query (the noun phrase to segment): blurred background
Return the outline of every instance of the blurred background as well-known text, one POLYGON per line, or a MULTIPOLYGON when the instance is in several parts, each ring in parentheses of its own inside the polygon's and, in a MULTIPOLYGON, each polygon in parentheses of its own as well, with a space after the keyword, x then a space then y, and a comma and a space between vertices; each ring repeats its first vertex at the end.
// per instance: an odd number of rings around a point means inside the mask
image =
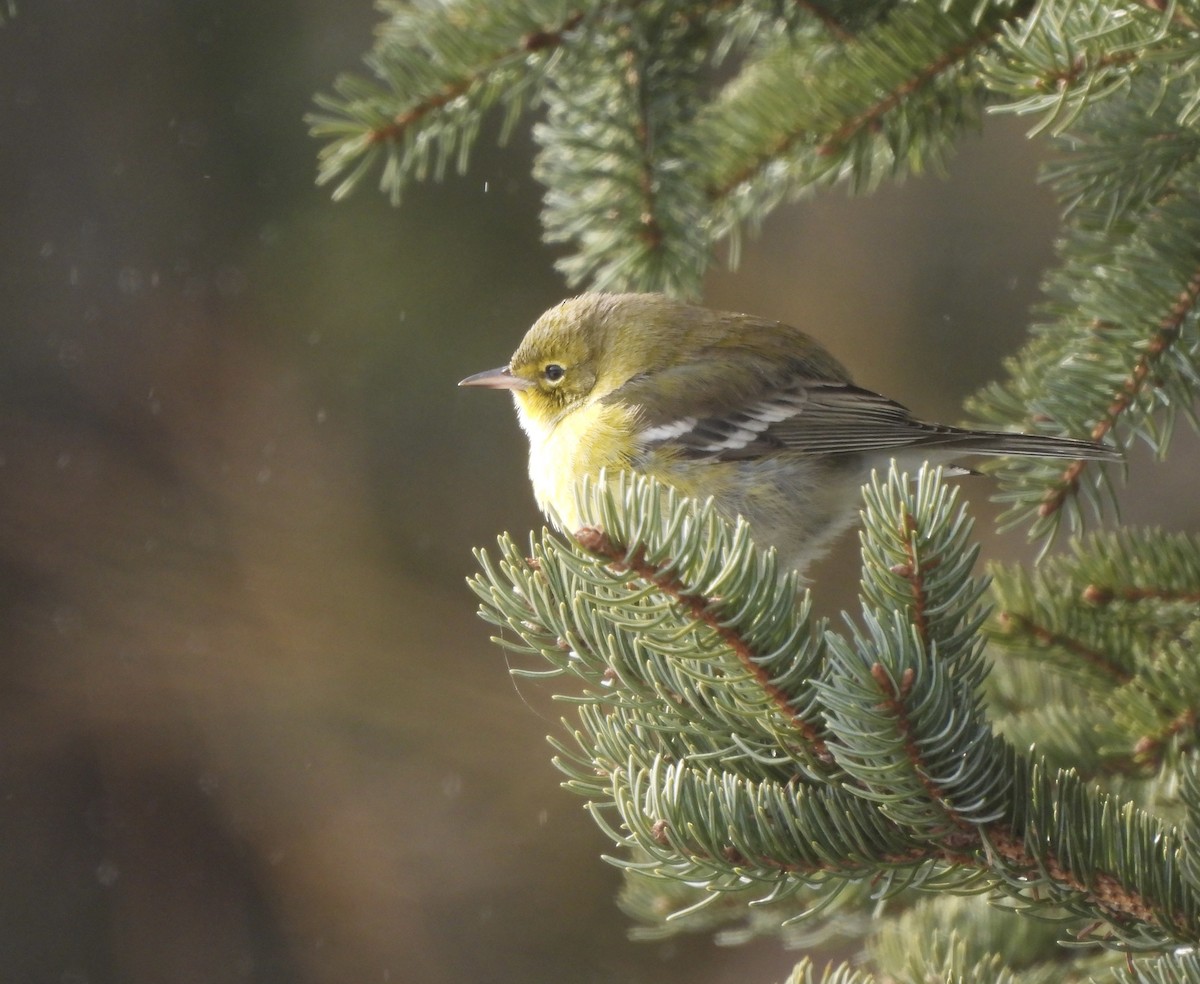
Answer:
MULTIPOLYGON (((503 363, 533 318, 567 293, 540 238, 528 140, 497 152, 483 139, 469 176, 417 189, 398 211, 368 189, 339 206, 313 184, 317 151, 301 119, 339 71, 357 69, 377 16, 367 2, 195 0, 23 0, 0 40, 0 978, 16 982, 700 982, 779 981, 797 958, 771 942, 725 951, 706 938, 634 944, 613 901, 621 879, 599 856, 611 847, 560 783, 544 739, 563 711, 538 684, 514 684, 463 580, 476 569, 470 549, 540 525, 525 478, 525 445, 505 396, 454 388, 461 376, 503 363)), ((871 386, 934 418, 959 420, 962 402, 1019 344, 1056 226, 1051 198, 1035 185, 1036 154, 1018 122, 997 119, 965 142, 948 180, 922 178, 861 201, 832 193, 778 213, 735 272, 712 275, 706 301, 807 326, 871 386)), ((1168 467, 1139 460, 1125 518, 1195 529, 1200 513, 1187 479, 1192 440, 1168 467)), ((852 537, 812 573, 819 608, 830 613, 855 605, 856 553, 852 537)), ((987 557, 1029 556, 1018 534, 986 543, 987 557)), ((965 485, 986 533, 988 481, 965 485)))

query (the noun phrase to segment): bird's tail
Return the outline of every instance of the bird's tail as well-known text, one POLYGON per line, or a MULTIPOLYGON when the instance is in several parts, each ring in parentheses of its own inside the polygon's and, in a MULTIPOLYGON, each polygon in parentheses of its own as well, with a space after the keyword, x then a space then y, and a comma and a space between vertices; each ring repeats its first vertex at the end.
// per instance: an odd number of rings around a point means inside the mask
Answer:
POLYGON ((957 445, 964 454, 1002 455, 1106 461, 1121 460, 1122 454, 1116 448, 1088 440, 1004 432, 975 431, 961 431, 947 443, 957 445))

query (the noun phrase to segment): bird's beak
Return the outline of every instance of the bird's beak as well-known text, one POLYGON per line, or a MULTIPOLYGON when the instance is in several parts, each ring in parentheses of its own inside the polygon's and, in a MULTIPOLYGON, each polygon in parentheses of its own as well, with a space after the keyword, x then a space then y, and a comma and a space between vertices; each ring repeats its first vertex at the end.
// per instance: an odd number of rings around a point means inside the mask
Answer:
POLYGON ((507 366, 488 370, 471 375, 459 382, 458 386, 473 386, 500 389, 523 390, 532 385, 530 381, 513 375, 507 366))

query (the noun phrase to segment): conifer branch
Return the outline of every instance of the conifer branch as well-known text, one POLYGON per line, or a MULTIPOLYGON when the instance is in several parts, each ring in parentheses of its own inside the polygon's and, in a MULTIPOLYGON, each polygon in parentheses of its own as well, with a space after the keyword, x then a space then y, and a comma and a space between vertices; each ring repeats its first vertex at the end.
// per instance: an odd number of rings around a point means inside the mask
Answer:
POLYGON ((1180 850, 1180 835, 1174 828, 1114 797, 1086 789, 1081 780, 1070 771, 1049 772, 1035 760, 1017 767, 1018 809, 1003 822, 986 828, 989 851, 1009 874, 1011 887, 1025 893, 1049 890, 1055 903, 1082 916, 1097 915, 1107 924, 1087 927, 1088 937, 1137 949, 1153 947, 1152 939, 1194 943, 1200 936, 1195 889, 1180 884, 1176 871, 1180 850), (1063 810, 1074 814, 1075 822, 1087 818, 1088 839, 1080 840, 1071 835, 1063 810), (1115 842, 1122 848, 1113 852, 1104 846, 1115 842))
MULTIPOLYGON (((1091 748, 1085 770, 1095 775, 1148 775, 1193 745, 1200 708, 1200 690, 1192 672, 1193 656, 1188 637, 1200 612, 1200 558, 1195 537, 1151 531, 1124 531, 1093 536, 1077 544, 1069 557, 1053 558, 1036 573, 996 568, 993 573, 1003 613, 993 626, 993 640, 1013 655, 1064 671, 1090 688, 1092 678, 1108 681, 1100 692, 1089 696, 1097 714, 1094 719, 1062 705, 1058 712, 1041 700, 1040 733, 1057 732, 1051 740, 1069 746, 1073 740, 1065 728, 1079 728, 1078 740, 1091 748)), ((1078 751, 1065 761, 1082 762, 1085 756, 1078 751)))
MULTIPOLYGON (((929 797, 945 806, 947 817, 955 822, 959 834, 940 833, 937 846, 931 846, 929 856, 983 873, 995 873, 995 865, 984 858, 998 860, 1011 890, 1026 901, 1033 886, 1049 894, 1047 902, 1100 916, 1116 937, 1145 945, 1147 929, 1181 942, 1200 939, 1194 898, 1151 898, 1134 887, 1133 868, 1122 872, 1097 865, 1093 859, 1070 858, 1069 834, 1031 818, 1015 817, 981 825, 969 822, 952 808, 953 796, 929 778, 930 766, 906 719, 901 692, 877 663, 871 673, 886 697, 884 703, 902 724, 905 750, 929 797)), ((1083 790, 1068 773, 1060 773, 1043 788, 1046 799, 1057 800, 1067 792, 1075 794, 1074 809, 1082 806, 1077 794, 1083 790)), ((1151 825, 1140 841, 1162 856, 1169 856, 1174 849, 1165 831, 1149 832, 1155 822, 1144 816, 1142 822, 1151 825)), ((1114 802, 1103 797, 1096 806, 1103 823, 1116 823, 1114 802)), ((1032 774, 1036 783, 1044 777, 1035 764, 1032 774)), ((1103 939, 1107 931, 1096 925, 1103 939)), ((1053 815, 1044 807, 1042 817, 1053 815)), ((904 860, 917 860, 911 853, 904 860)))
MULTIPOLYGON (((1170 348, 1178 342, 1184 320, 1194 314, 1200 295, 1200 268, 1198 268, 1181 291, 1171 309, 1162 319, 1091 433, 1092 440, 1101 441, 1110 433, 1122 415, 1130 411, 1147 386, 1153 381, 1153 369, 1170 348)), ((1041 518, 1051 517, 1060 510, 1068 497, 1076 493, 1080 478, 1088 464, 1082 460, 1071 463, 1063 473, 1059 481, 1049 489, 1037 512, 1041 518)))
POLYGON ((1200 606, 1200 543, 1195 536, 1140 530, 1124 530, 1091 536, 1073 546, 1071 555, 1052 558, 1036 572, 996 567, 991 570, 1002 613, 994 640, 1007 646, 1018 642, 1022 633, 1038 647, 1061 646, 1091 665, 1102 667, 1106 679, 1119 682, 1133 672, 1132 654, 1141 646, 1180 636, 1200 606), (1129 625, 1143 623, 1147 626, 1136 637, 1128 632, 1129 625))
POLYGON ((440 176, 452 160, 462 172, 485 113, 498 103, 506 109, 501 138, 508 134, 553 59, 552 54, 582 22, 582 12, 568 8, 568 0, 459 0, 444 4, 383 3, 389 15, 366 62, 372 77, 344 74, 335 81, 334 94, 316 97, 319 112, 307 116, 313 135, 328 139, 319 156, 318 183, 336 182, 334 198, 345 197, 382 158, 380 186, 397 205, 410 181, 440 176))
POLYGON ((1143 4, 1153 11, 1160 14, 1169 14, 1172 23, 1185 29, 1193 31, 1200 27, 1200 22, 1186 11, 1183 4, 1169 3, 1164 0, 1140 0, 1143 4))
MULTIPOLYGON (((621 474, 582 492, 580 512, 596 521, 567 543, 548 536, 531 546, 532 564, 504 540, 500 564, 481 554, 485 575, 474 583, 490 622, 506 626, 562 670, 573 671, 594 688, 573 699, 581 714, 570 743, 554 739, 569 787, 586 796, 600 829, 631 853, 611 860, 632 871, 708 887, 702 900, 758 884, 775 900, 812 888, 826 907, 845 885, 882 875, 894 886, 1003 891, 1024 906, 1056 908, 1090 922, 1085 937, 1138 949, 1200 939, 1200 898, 1175 875, 1179 836, 1163 821, 1007 745, 992 733, 978 696, 986 668, 979 644, 981 580, 971 577, 970 524, 938 474, 924 471, 913 483, 895 474, 874 481, 865 500, 863 627, 848 637, 813 632, 805 602, 795 609, 794 581, 774 582, 773 557, 755 551, 742 526, 730 528, 710 510, 642 477, 621 474), (789 740, 798 731, 808 738, 808 752, 789 740)), ((1146 696, 1176 689, 1174 671, 1187 659, 1182 653, 1137 679, 1131 723, 1174 714, 1156 740, 1164 744, 1194 725, 1195 687, 1147 703, 1146 696)), ((1071 584, 1110 583, 1139 537, 1095 539, 1049 575, 1066 584, 1065 603, 1096 611, 1071 584)), ((1200 564, 1185 537, 1162 539, 1162 571, 1140 569, 1137 581, 1183 590, 1200 577, 1200 564), (1174 559, 1197 561, 1186 573, 1174 559)), ((1161 749, 1142 744, 1142 764, 1161 749)))
MULTIPOLYGON (((930 86, 933 82, 950 71, 960 69, 966 60, 992 42, 998 33, 999 25, 989 24, 973 36, 965 39, 919 69, 911 77, 880 96, 876 102, 867 107, 819 142, 816 152, 821 156, 831 156, 842 152, 851 141, 865 131, 872 131, 878 128, 882 119, 915 94, 930 86)), ((782 146, 776 153, 783 153, 787 148, 782 146)))
POLYGON ((1170 31, 1170 20, 1145 9, 1123 4, 1118 14, 1109 4, 1078 4, 1054 3, 1035 5, 1017 29, 1009 30, 981 70, 990 88, 1002 97, 996 110, 1043 116, 1035 131, 1062 134, 1075 125, 1083 111, 1093 109, 1109 96, 1128 91, 1149 66, 1148 53, 1165 62, 1191 58, 1191 43, 1184 31, 1170 31))
MULTIPOLYGON (((960 839, 929 831, 956 862, 986 871, 982 853, 968 861, 985 844, 996 850, 1009 874, 1021 873, 1012 884, 1027 891, 1029 879, 1039 880, 1059 903, 1078 893, 1082 904, 1121 925, 1144 923, 1155 907, 1130 889, 1129 879, 1118 872, 1088 865, 1082 870, 1057 851, 1057 834, 1012 819, 987 818, 999 804, 983 791, 996 789, 995 767, 1009 758, 987 737, 984 725, 974 739, 970 719, 971 693, 980 680, 969 644, 958 656, 951 648, 926 652, 922 661, 914 665, 871 663, 867 673, 845 678, 837 669, 821 690, 830 708, 830 725, 840 740, 831 747, 849 772, 876 790, 883 810, 896 819, 924 824, 911 791, 902 794, 895 767, 884 767, 885 745, 865 742, 869 720, 877 730, 884 727, 878 711, 887 709, 897 735, 895 742, 924 796, 963 833, 960 839), (910 707, 919 707, 928 715, 934 695, 946 692, 936 672, 957 668, 944 682, 964 689, 952 704, 961 710, 955 737, 947 746, 944 729, 937 743, 931 743, 933 732, 911 717, 910 707), (986 785, 972 778, 971 756, 964 757, 961 748, 970 746, 981 755, 977 775, 991 774, 986 785), (881 699, 856 698, 851 680, 864 684, 869 677, 881 699), (849 719, 848 712, 857 706, 878 708, 872 718, 849 719), (944 747, 944 764, 929 756, 932 748, 944 747), (894 792, 885 794, 876 784, 884 778, 894 792), (862 747, 849 758, 843 742, 862 747), (972 814, 963 814, 957 804, 970 803, 972 814), (954 777, 948 786, 938 776, 954 777)), ((868 530, 902 550, 914 527, 922 529, 921 543, 939 542, 930 532, 946 526, 946 514, 931 513, 931 505, 947 511, 953 500, 934 494, 940 484, 923 475, 910 499, 897 496, 897 481, 894 475, 886 487, 876 483, 868 500, 868 530), (921 517, 897 524, 896 515, 921 517)), ((870 643, 864 637, 852 649, 835 641, 832 651, 847 668, 856 664, 853 652, 894 653, 903 659, 922 659, 920 654, 904 647, 902 632, 886 631, 875 621, 870 643)), ((864 559, 869 563, 881 555, 864 540, 864 559)), ((1012 760, 1014 786, 1020 788, 1018 761, 1012 760)), ((1052 800, 1061 794, 1051 786, 1042 795, 1052 800)), ((946 603, 939 593, 934 607, 944 611, 946 603)), ((921 558, 926 569, 941 567, 921 558)), ((1073 785, 1066 776, 1054 780, 1073 785)), ((1102 815, 1106 804, 1096 804, 1102 815)), ((1030 775, 1042 775, 1035 766, 1030 775)))
POLYGON ((637 115, 633 125, 634 138, 640 149, 638 189, 642 199, 642 207, 639 219, 641 227, 638 236, 649 251, 654 252, 661 250, 664 242, 664 232, 659 220, 654 165, 654 149, 651 137, 651 123, 647 104, 648 96, 634 50, 630 49, 624 52, 622 58, 625 64, 625 73, 628 83, 636 92, 637 115))
POLYGON ((881 981, 938 982, 1009 984, 1041 982, 1055 984, 1066 979, 1085 979, 1087 967, 1067 965, 1054 924, 1022 918, 977 896, 951 896, 921 897, 900 915, 886 920, 869 944, 870 957, 881 981), (923 939, 922 946, 913 946, 913 939, 923 939))
POLYGON ((1093 439, 1100 440, 1110 432, 1121 414, 1126 413, 1151 380, 1154 367, 1171 347, 1178 342, 1184 320, 1194 314, 1200 294, 1200 268, 1198 268, 1180 292, 1171 310, 1165 315, 1140 355, 1126 380, 1092 433, 1093 439))
POLYGON ((1058 95, 1096 74, 1124 68, 1136 62, 1139 54, 1135 51, 1120 50, 1106 52, 1090 60, 1079 54, 1070 64, 1052 66, 1032 80, 1032 87, 1037 90, 1058 95))
POLYGON ((731 650, 748 674, 754 679, 782 714, 789 718, 795 728, 812 747, 815 758, 830 765, 833 760, 823 738, 813 724, 803 718, 792 704, 792 697, 773 681, 766 667, 759 662, 759 656, 737 632, 718 618, 719 600, 687 593, 682 584, 667 568, 650 564, 646 559, 645 547, 641 545, 618 546, 601 529, 586 527, 574 533, 575 540, 586 550, 606 558, 613 569, 619 572, 628 572, 656 586, 689 613, 692 619, 709 627, 731 650))
POLYGON ((903 514, 903 535, 906 541, 905 546, 906 560, 890 568, 891 572, 907 580, 911 586, 912 596, 912 621, 926 646, 930 643, 929 625, 926 615, 928 603, 923 571, 920 564, 914 539, 916 524, 912 515, 905 510, 903 514))
MULTIPOLYGON (((1075 197, 1074 225, 1060 246, 1066 262, 1048 278, 1047 290, 1056 301, 1048 310, 1058 319, 1036 327, 1037 336, 1019 360, 1009 363, 1010 380, 988 388, 970 403, 974 412, 991 426, 1023 420, 1031 427, 1115 437, 1120 444, 1139 437, 1160 453, 1165 450, 1177 413, 1195 422, 1196 362, 1199 349, 1196 306, 1200 255, 1194 236, 1200 235, 1200 201, 1194 185, 1199 169, 1194 138, 1170 147, 1154 146, 1155 153, 1173 150, 1185 159, 1145 171, 1148 187, 1119 195, 1128 213, 1118 225, 1107 218, 1118 201, 1075 182, 1067 191, 1075 197)), ((1093 485, 1080 481, 1085 469, 1077 464, 1062 472, 1045 463, 1015 463, 985 467, 1000 474, 1004 498, 1012 504, 1006 519, 1011 522, 1034 518, 1030 536, 1052 535, 1063 515, 1076 523, 1082 503, 1104 511, 1111 494, 1101 474, 1093 485)), ((1155 94, 1137 89, 1138 106, 1152 101, 1155 94)), ((1138 152, 1125 148, 1124 157, 1138 152)))
POLYGON ((1161 956, 1154 959, 1139 960, 1135 965, 1131 958, 1125 965, 1112 968, 1111 977, 1113 984, 1200 984, 1200 954, 1193 950, 1184 950, 1173 954, 1161 956))
POLYGON ((1134 760, 1140 764, 1156 768, 1161 765, 1165 749, 1173 739, 1183 736, 1188 746, 1190 746, 1197 730, 1197 725, 1200 720, 1200 709, 1189 707, 1181 711, 1171 719, 1156 733, 1144 735, 1138 739, 1134 746, 1134 760))
POLYGON ((837 17, 818 0, 793 0, 795 5, 809 14, 822 24, 832 38, 838 42, 845 43, 851 42, 854 36, 837 17))
POLYGON ((1177 602, 1194 605, 1200 605, 1200 593, 1184 590, 1175 590, 1164 587, 1115 587, 1092 583, 1083 588, 1081 599, 1090 605, 1099 606, 1107 606, 1116 601, 1133 603, 1147 601, 1171 603, 1177 602))
MULTIPOLYGON (((1052 851, 1042 850, 1034 853, 1029 850, 1025 840, 1006 828, 999 826, 988 829, 989 844, 999 857, 1014 871, 1030 879, 1047 880, 1061 892, 1073 893, 1104 914, 1104 919, 1118 927, 1137 923, 1157 924, 1161 921, 1159 909, 1140 894, 1131 890, 1113 875, 1103 871, 1094 871, 1087 881, 1069 869, 1052 851)), ((1162 926, 1172 935, 1194 929, 1181 920, 1173 925, 1162 926)))
MULTIPOLYGON (((930 777, 919 737, 918 727, 910 717, 906 706, 916 677, 916 670, 911 666, 905 669, 898 683, 893 681, 881 663, 876 662, 870 666, 870 675, 883 697, 878 707, 892 716, 911 768, 930 800, 937 802, 944 811, 947 818, 960 832, 972 830, 971 822, 954 808, 953 798, 930 777)), ((977 845, 977 840, 972 835, 966 842, 947 831, 942 831, 943 852, 939 852, 943 859, 963 863, 965 856, 958 848, 964 844, 977 845)))
POLYGON ((877 979, 865 970, 855 968, 847 961, 837 965, 827 964, 820 972, 807 956, 792 971, 785 984, 877 984, 877 979))
MULTIPOLYGON (((742 143, 740 129, 752 140, 758 130, 745 125, 764 112, 752 106, 760 86, 752 73, 761 73, 765 87, 777 92, 790 83, 791 106, 777 98, 766 106, 778 122, 767 142, 728 146, 716 160, 705 193, 718 211, 730 207, 732 197, 745 198, 747 186, 759 181, 768 170, 778 171, 778 161, 796 156, 802 165, 790 181, 793 196, 807 184, 838 172, 836 165, 858 142, 890 138, 885 123, 889 116, 921 94, 948 104, 963 97, 938 84, 959 74, 969 59, 994 41, 1005 22, 1021 13, 1017 8, 990 7, 979 22, 972 21, 962 6, 932 21, 921 6, 895 8, 887 19, 856 36, 853 41, 821 58, 822 75, 813 77, 811 54, 784 49, 747 70, 738 86, 727 89, 726 106, 717 105, 707 126, 721 127, 728 145, 732 136, 742 143), (867 87, 826 91, 820 85, 825 77, 836 78, 869 61, 888 67, 885 86, 875 77, 867 87)), ((896 167, 907 160, 907 151, 894 136, 896 167)), ((870 187, 865 175, 857 179, 861 187, 870 187)), ((870 158, 862 153, 857 159, 864 167, 870 158)), ((896 128, 905 129, 902 118, 896 128)))
POLYGON ((1009 643, 1017 636, 1022 634, 1037 646, 1060 648, 1117 684, 1123 684, 1132 679, 1132 674, 1124 667, 1112 661, 1107 654, 1086 644, 1080 640, 1037 623, 1034 619, 1021 612, 1005 610, 998 613, 997 624, 1009 643))
POLYGON ((1181 834, 1185 848, 1183 852, 1180 866, 1182 875, 1194 889, 1200 889, 1200 819, 1200 760, 1194 752, 1182 759, 1178 773, 1180 783, 1179 796, 1184 812, 1181 834))
POLYGON ((679 15, 672 4, 645 4, 613 24, 611 32, 565 51, 559 70, 570 70, 573 86, 564 87, 554 75, 542 93, 549 112, 533 133, 541 148, 533 173, 547 188, 542 217, 547 241, 572 243, 576 251, 556 264, 572 285, 588 280, 595 289, 655 290, 682 296, 694 296, 710 256, 700 192, 693 179, 678 168, 677 162, 701 154, 691 124, 700 103, 705 40, 710 29, 706 18, 679 15))
POLYGON ((400 141, 410 126, 476 88, 497 70, 531 53, 540 53, 563 44, 567 34, 577 28, 584 19, 584 14, 580 11, 572 14, 557 28, 529 30, 512 47, 497 51, 485 62, 466 75, 423 98, 395 116, 389 123, 371 128, 368 134, 368 143, 374 144, 400 141))

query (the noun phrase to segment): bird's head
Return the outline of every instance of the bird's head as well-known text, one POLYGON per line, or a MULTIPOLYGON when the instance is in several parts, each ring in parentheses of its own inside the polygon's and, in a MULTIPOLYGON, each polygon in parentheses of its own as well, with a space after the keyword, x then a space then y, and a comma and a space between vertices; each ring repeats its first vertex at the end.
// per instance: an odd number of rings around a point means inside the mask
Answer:
POLYGON ((563 302, 542 315, 525 336, 506 367, 477 374, 462 381, 460 385, 511 389, 524 415, 543 423, 553 423, 585 402, 606 395, 635 376, 661 368, 671 349, 661 343, 680 305, 658 294, 584 294, 563 302))

